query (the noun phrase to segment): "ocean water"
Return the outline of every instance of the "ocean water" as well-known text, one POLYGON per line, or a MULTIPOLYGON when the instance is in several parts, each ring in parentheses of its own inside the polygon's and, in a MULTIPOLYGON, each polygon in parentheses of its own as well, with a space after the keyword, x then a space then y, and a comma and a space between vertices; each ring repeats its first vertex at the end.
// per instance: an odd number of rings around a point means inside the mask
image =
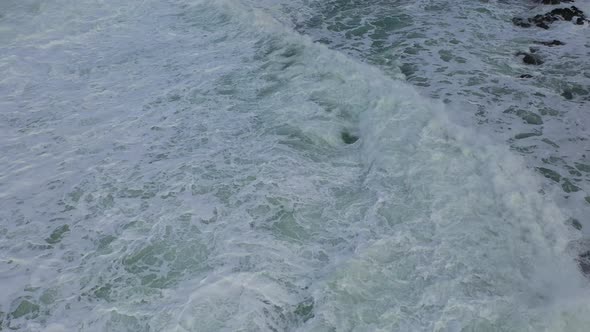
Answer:
MULTIPOLYGON (((590 75, 588 23, 555 22, 549 30, 513 27, 511 18, 545 12, 552 8, 525 1, 185 0, 74 1, 3 0, 0 11, 0 330, 48 331, 586 331, 590 323, 590 285, 576 261, 590 231, 589 83, 590 75), (545 64, 527 67, 515 53, 536 47, 545 64), (550 48, 534 42, 561 39, 566 45, 550 48)), ((590 14, 589 2, 578 0, 575 4, 590 14)))

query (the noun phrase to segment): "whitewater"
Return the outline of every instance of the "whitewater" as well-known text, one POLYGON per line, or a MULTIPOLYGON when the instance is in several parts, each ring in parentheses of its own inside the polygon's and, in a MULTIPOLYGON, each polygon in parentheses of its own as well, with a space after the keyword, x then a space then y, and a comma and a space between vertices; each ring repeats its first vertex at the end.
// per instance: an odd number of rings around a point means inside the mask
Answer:
MULTIPOLYGON (((0 7, 0 331, 450 331, 586 331, 590 325, 590 279, 583 273, 579 255, 590 249, 590 167, 588 98, 590 75, 588 24, 555 23, 551 30, 522 29, 511 24, 514 16, 541 13, 553 8, 526 1, 180 0, 52 0, 3 0, 0 7), (527 67, 515 53, 548 38, 567 41, 564 47, 539 49, 546 65, 527 67)), ((574 4, 590 15, 590 3, 580 0, 574 4)))

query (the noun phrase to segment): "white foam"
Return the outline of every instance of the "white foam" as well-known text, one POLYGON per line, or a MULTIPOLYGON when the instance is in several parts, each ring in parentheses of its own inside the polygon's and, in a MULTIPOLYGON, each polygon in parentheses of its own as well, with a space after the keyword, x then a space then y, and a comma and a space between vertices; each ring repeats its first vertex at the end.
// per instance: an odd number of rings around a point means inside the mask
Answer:
POLYGON ((296 34, 269 10, 261 10, 243 2, 226 1, 167 4, 143 1, 123 4, 104 2, 111 15, 105 15, 101 29, 91 29, 73 12, 40 11, 38 20, 75 19, 81 32, 62 44, 60 34, 22 36, 2 51, 2 61, 48 61, 47 67, 33 66, 31 71, 6 72, 14 86, 3 85, 1 91, 11 91, 3 126, 9 128, 10 139, 0 143, 5 156, 1 164, 14 171, 1 180, 6 197, 0 202, 2 262, 1 276, 13 279, 0 304, 10 327, 33 330, 135 331, 154 330, 324 330, 328 328, 364 330, 451 330, 490 327, 525 330, 586 326, 589 308, 586 285, 572 258, 567 255, 568 244, 577 237, 566 228, 562 211, 538 192, 540 185, 521 160, 497 144, 448 120, 444 108, 379 70, 296 34), (16 308, 25 300, 37 305, 21 316, 16 308), (344 144, 341 132, 361 137, 355 144, 344 144), (15 60, 14 54, 27 51, 29 60, 15 60))

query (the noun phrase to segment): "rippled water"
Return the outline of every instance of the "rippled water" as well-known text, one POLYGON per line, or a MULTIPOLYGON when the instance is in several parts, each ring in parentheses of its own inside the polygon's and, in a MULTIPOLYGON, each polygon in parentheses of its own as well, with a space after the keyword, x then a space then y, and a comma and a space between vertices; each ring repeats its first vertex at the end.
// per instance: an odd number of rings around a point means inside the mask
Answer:
POLYGON ((0 5, 0 330, 63 331, 584 331, 590 322, 588 283, 574 259, 587 226, 589 187, 587 141, 588 28, 561 22, 549 31, 521 30, 511 25, 511 17, 545 9, 514 1, 313 1, 246 0, 6 1, 0 5), (531 69, 513 55, 537 39, 569 38, 563 48, 541 50, 547 64, 531 69), (526 122, 527 111, 542 119, 542 124, 526 122), (583 233, 568 225, 571 217, 580 220, 583 233), (575 92, 570 100, 560 96, 564 88, 575 92), (532 73, 533 79, 518 79, 522 73, 532 73))

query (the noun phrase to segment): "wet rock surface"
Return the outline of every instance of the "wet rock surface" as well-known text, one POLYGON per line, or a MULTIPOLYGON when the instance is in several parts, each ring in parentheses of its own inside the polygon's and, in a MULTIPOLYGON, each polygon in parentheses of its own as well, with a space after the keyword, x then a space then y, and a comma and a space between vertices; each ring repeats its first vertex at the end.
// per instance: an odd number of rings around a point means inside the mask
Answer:
POLYGON ((554 22, 563 20, 567 21, 571 21, 575 24, 582 25, 588 20, 583 12, 575 6, 570 6, 572 7, 558 8, 554 9, 544 14, 540 14, 529 18, 515 17, 512 21, 514 25, 525 28, 529 28, 535 26, 545 29, 549 29, 550 25, 554 22))
POLYGON ((523 60, 523 61, 525 64, 534 65, 539 65, 543 64, 543 62, 539 56, 532 53, 520 52, 516 55, 524 55, 523 60))
POLYGON ((567 3, 574 2, 574 0, 543 0, 538 2, 542 2, 544 4, 549 4, 554 5, 562 3, 567 3))

